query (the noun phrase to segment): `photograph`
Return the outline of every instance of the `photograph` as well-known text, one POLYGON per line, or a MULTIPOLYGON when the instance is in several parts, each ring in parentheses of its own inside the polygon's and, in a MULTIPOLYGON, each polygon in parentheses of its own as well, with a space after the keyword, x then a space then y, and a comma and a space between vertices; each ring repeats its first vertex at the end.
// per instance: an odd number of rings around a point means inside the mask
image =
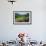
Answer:
POLYGON ((29 13, 16 13, 15 16, 15 21, 18 22, 29 22, 29 13))
POLYGON ((32 24, 32 12, 30 11, 14 11, 13 14, 13 24, 32 24))

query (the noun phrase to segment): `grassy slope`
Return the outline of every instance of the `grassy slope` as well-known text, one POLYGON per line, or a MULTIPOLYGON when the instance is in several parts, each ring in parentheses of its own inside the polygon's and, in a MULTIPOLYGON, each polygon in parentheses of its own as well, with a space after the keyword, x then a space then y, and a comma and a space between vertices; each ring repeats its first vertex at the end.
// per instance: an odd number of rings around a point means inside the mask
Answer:
POLYGON ((22 21, 24 21, 25 17, 26 16, 17 16, 16 19, 17 22, 22 21))

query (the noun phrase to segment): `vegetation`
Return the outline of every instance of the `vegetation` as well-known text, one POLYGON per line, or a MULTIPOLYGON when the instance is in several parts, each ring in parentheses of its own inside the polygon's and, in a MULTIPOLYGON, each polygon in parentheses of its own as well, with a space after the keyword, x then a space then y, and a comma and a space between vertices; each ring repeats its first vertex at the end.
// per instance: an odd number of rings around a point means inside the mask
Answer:
POLYGON ((17 22, 29 22, 29 13, 23 15, 21 14, 16 13, 15 16, 16 23, 17 22))

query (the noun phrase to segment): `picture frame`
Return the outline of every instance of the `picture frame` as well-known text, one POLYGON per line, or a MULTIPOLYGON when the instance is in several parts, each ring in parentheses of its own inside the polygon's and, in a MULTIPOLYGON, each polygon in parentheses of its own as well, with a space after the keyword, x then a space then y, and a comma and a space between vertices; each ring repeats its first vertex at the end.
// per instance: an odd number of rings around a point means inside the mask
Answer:
POLYGON ((16 25, 27 25, 32 24, 32 11, 13 11, 13 24, 16 25))

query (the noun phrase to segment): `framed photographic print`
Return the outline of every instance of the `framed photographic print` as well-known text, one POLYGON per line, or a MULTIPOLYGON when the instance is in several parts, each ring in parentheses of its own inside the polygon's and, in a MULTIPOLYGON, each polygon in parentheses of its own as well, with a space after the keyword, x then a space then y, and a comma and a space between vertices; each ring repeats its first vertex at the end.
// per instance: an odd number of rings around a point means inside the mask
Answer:
POLYGON ((13 11, 13 24, 18 25, 25 25, 32 24, 32 12, 30 11, 13 11))

